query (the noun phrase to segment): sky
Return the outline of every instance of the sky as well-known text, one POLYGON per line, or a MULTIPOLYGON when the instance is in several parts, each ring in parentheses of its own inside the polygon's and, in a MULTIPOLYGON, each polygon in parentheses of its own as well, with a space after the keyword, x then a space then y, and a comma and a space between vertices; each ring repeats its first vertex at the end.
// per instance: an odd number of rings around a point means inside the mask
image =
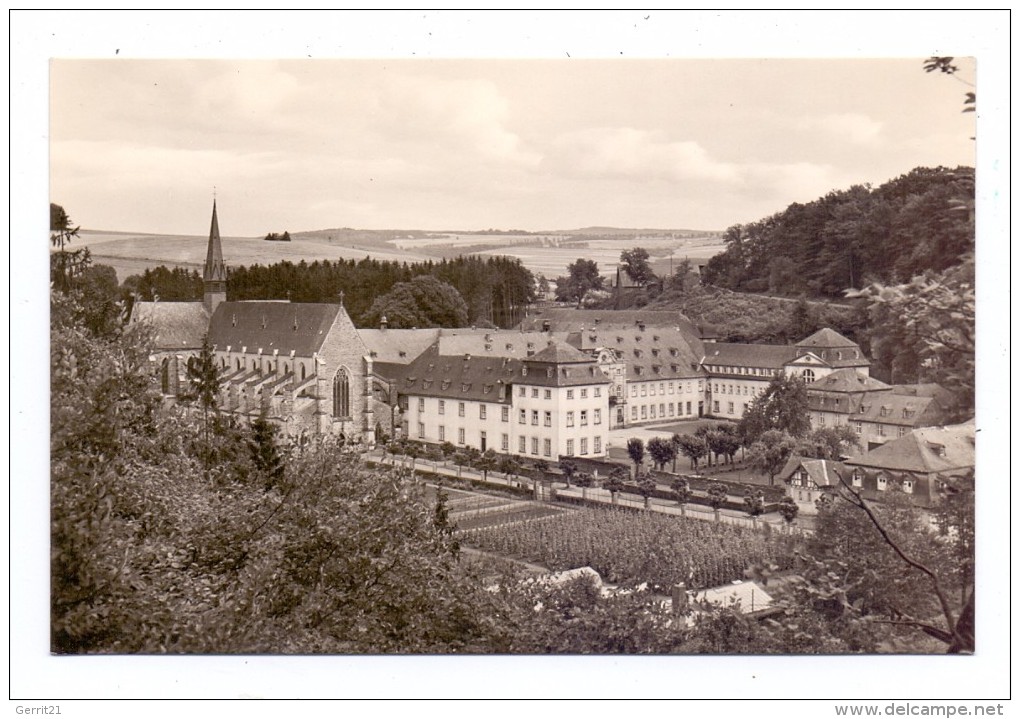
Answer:
POLYGON ((961 57, 957 77, 922 71, 923 54, 900 58, 766 59, 568 57, 566 49, 560 57, 543 59, 421 58, 238 60, 55 59, 51 65, 49 89, 50 196, 84 228, 161 233, 201 234, 215 191, 224 235, 247 235, 338 227, 461 230, 495 228, 539 231, 598 226, 723 230, 860 183, 880 184, 920 166, 975 165, 974 114, 960 112, 976 71, 973 60, 961 57))

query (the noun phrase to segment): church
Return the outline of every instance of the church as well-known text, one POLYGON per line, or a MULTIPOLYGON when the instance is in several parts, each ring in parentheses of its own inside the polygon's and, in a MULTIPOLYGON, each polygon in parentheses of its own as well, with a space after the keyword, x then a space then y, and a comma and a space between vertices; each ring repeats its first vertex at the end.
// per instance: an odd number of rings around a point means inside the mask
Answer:
POLYGON ((199 356, 206 336, 220 370, 219 410, 249 420, 264 415, 291 438, 330 435, 370 447, 387 435, 555 460, 562 456, 606 456, 610 430, 705 418, 738 421, 775 376, 795 375, 807 382, 813 426, 851 425, 867 446, 875 446, 919 427, 939 423, 948 399, 937 385, 890 386, 869 377, 870 362, 857 344, 827 328, 790 346, 723 343, 676 311, 540 309, 513 330, 464 329, 408 329, 356 328, 342 304, 277 301, 227 301, 227 275, 214 199, 200 302, 135 302, 129 321, 149 323, 155 336, 150 358, 167 402, 173 402, 188 390, 188 366, 199 356))

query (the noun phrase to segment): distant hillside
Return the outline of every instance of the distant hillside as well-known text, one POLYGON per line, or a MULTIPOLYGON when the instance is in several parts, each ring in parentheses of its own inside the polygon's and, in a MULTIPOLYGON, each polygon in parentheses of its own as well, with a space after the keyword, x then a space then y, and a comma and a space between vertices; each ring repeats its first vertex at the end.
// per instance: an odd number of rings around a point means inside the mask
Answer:
POLYGON ((845 191, 834 191, 808 204, 796 203, 774 215, 749 224, 730 227, 722 237, 727 249, 707 263, 704 276, 706 283, 733 290, 778 294, 839 297, 849 288, 859 288, 873 282, 902 282, 927 270, 941 271, 957 264, 963 255, 974 251, 974 168, 919 168, 875 188, 858 184, 845 191))

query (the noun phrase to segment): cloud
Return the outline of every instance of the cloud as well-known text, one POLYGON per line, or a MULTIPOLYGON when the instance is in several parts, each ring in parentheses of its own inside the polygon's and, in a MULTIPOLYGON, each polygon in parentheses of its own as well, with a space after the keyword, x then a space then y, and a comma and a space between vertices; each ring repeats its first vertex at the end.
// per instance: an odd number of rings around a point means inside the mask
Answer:
POLYGON ((857 113, 842 113, 801 118, 794 123, 797 130, 831 135, 837 140, 842 142, 847 141, 860 145, 874 145, 880 140, 885 124, 866 115, 857 113))
POLYGON ((612 128, 591 128, 562 134, 553 141, 546 165, 557 170, 587 175, 630 178, 657 178, 676 181, 703 180, 726 183, 739 181, 739 168, 731 164, 715 160, 699 143, 692 141, 668 141, 662 134, 628 127, 612 128))

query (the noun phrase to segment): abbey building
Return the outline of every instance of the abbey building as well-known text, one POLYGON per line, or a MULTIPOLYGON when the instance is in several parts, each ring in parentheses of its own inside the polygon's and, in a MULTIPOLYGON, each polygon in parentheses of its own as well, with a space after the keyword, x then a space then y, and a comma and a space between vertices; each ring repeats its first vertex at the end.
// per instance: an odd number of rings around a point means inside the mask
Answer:
POLYGON ((241 418, 267 417, 291 437, 330 434, 371 446, 385 435, 553 460, 563 456, 605 457, 612 430, 638 425, 660 425, 703 417, 737 421, 777 374, 796 375, 808 382, 813 425, 850 424, 862 437, 862 445, 877 444, 913 428, 937 422, 944 391, 936 386, 891 387, 869 377, 870 362, 855 343, 826 328, 791 346, 724 344, 677 312, 547 309, 534 313, 515 330, 355 328, 342 303, 293 303, 286 301, 230 301, 215 201, 203 277, 205 289, 202 302, 136 302, 130 320, 148 322, 154 330, 153 367, 168 402, 188 390, 187 366, 199 354, 206 336, 220 369, 219 410, 241 418))

